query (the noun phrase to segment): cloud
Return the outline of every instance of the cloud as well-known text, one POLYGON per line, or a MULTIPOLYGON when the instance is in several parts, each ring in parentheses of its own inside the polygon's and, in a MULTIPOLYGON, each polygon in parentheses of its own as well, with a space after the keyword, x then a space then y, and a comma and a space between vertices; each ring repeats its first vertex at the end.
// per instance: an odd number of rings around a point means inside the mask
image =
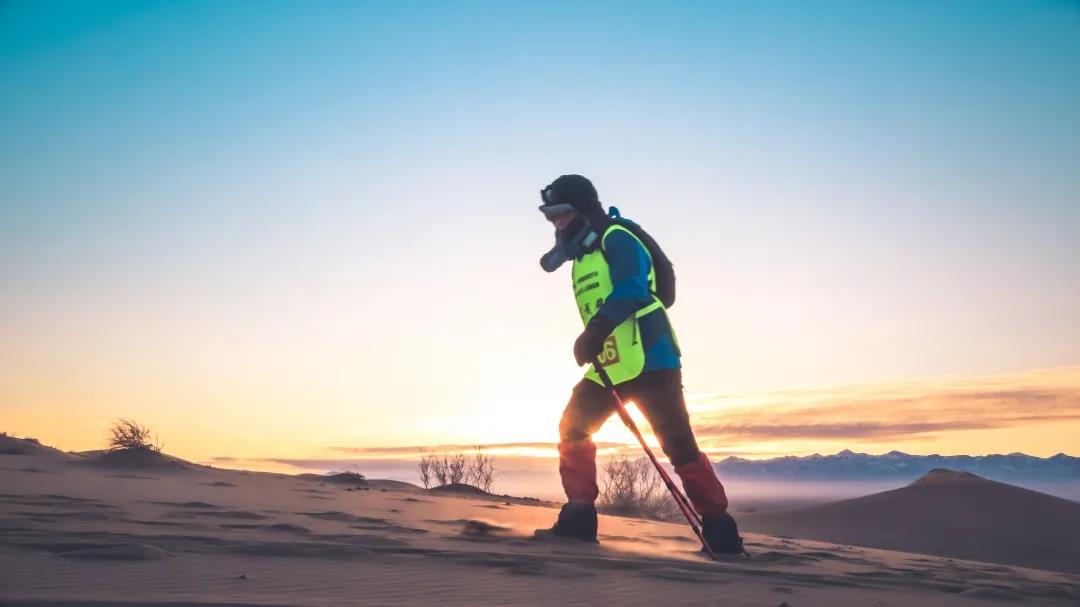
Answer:
MULTIPOLYGON (((342 469, 354 464, 375 465, 382 463, 393 466, 408 462, 411 467, 423 454, 435 453, 472 452, 478 445, 474 444, 440 444, 396 447, 349 447, 341 446, 331 447, 326 450, 340 455, 313 456, 305 458, 216 456, 207 460, 214 464, 247 465, 255 464, 285 466, 306 469, 317 469, 321 470, 342 469)), ((557 452, 557 444, 553 442, 508 442, 483 444, 479 446, 503 461, 536 459, 535 455, 555 457, 557 452)), ((601 453, 625 449, 627 445, 616 442, 597 441, 596 444, 601 453)))
POLYGON ((478 447, 489 450, 553 449, 556 444, 549 442, 508 442, 506 443, 470 444, 451 444, 423 445, 392 447, 352 447, 344 446, 330 447, 331 451, 360 455, 376 456, 381 455, 412 455, 431 452, 453 452, 470 451, 478 447))
MULTIPOLYGON (((320 456, 292 458, 286 457, 245 457, 219 456, 210 458, 207 463, 219 465, 254 466, 278 469, 284 467, 318 471, 345 470, 357 464, 366 470, 414 468, 420 455, 425 452, 418 447, 384 448, 351 448, 334 448, 334 450, 347 450, 349 455, 345 457, 320 456), (386 457, 388 451, 393 453, 395 457, 386 457), (373 458, 368 451, 376 452, 373 458)), ((501 469, 518 471, 538 469, 549 470, 552 465, 551 461, 556 455, 556 443, 505 443, 489 445, 501 469), (512 450, 524 446, 543 450, 540 457, 523 455, 512 450), (498 448, 507 449, 507 453, 499 456, 498 448)), ((639 454, 640 446, 620 443, 599 441, 600 456, 621 452, 635 456, 639 454)), ((702 445, 702 450, 715 457, 758 455, 781 455, 781 452, 714 449, 702 445)), ((457 447, 454 445, 444 445, 441 447, 457 447)))
POLYGON ((735 424, 706 426, 698 429, 699 433, 705 438, 714 438, 718 436, 728 438, 736 437, 743 440, 765 440, 772 439, 817 438, 858 440, 890 438, 949 430, 969 429, 985 427, 976 422, 966 423, 951 422, 939 423, 932 422, 897 424, 870 422, 819 424, 795 424, 782 422, 778 424, 735 424))
POLYGON ((930 382, 869 386, 843 387, 824 390, 790 391, 756 395, 741 402, 729 395, 710 401, 721 406, 706 407, 694 414, 696 430, 705 443, 731 443, 759 440, 825 439, 843 441, 905 440, 954 431, 1004 428, 1058 421, 1080 421, 1080 366, 1017 375, 948 382, 930 382))
MULTIPOLYGON (((551 451, 556 450, 556 443, 550 442, 507 442, 505 443, 471 444, 447 444, 392 447, 352 447, 340 446, 328 448, 331 451, 358 456, 373 457, 387 456, 396 457, 416 457, 429 453, 442 453, 471 452, 478 446, 494 454, 503 453, 519 453, 532 450, 551 451)), ((612 449, 624 446, 623 443, 596 441, 598 449, 612 449)))

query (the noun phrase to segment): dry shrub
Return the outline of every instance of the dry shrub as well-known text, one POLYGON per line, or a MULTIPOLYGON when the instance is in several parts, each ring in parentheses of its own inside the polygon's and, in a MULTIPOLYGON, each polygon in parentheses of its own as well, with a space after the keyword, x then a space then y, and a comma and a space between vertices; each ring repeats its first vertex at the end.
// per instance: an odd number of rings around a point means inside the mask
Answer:
POLYGON ((469 484, 489 492, 496 474, 493 457, 485 453, 481 447, 477 445, 471 461, 469 484))
POLYGON ((616 455, 603 465, 600 502, 605 513, 666 521, 676 521, 682 516, 677 505, 665 486, 662 479, 650 461, 645 457, 632 459, 624 455, 616 455))
POLYGON ((144 449, 160 453, 162 446, 156 437, 151 439, 152 433, 151 429, 132 420, 120 419, 113 424, 109 430, 108 443, 109 448, 114 450, 127 449, 144 449))
POLYGON ((448 478, 450 484, 459 484, 464 482, 466 477, 467 468, 469 461, 465 455, 460 453, 450 456, 447 462, 448 478))
POLYGON ((333 477, 334 481, 338 483, 355 483, 357 488, 361 488, 367 484, 366 476, 361 472, 358 464, 354 464, 338 472, 332 472, 327 475, 333 477))
POLYGON ((434 473, 433 470, 434 462, 434 458, 428 455, 423 455, 418 465, 418 470, 421 482, 424 488, 429 488, 432 482, 434 473))
POLYGON ((353 464, 344 472, 361 481, 366 481, 366 476, 360 472, 359 464, 353 464))
POLYGON ((462 453, 427 454, 422 457, 417 467, 422 485, 426 488, 457 484, 467 484, 489 492, 494 479, 497 474, 493 458, 484 452, 483 448, 478 446, 472 456, 462 453))

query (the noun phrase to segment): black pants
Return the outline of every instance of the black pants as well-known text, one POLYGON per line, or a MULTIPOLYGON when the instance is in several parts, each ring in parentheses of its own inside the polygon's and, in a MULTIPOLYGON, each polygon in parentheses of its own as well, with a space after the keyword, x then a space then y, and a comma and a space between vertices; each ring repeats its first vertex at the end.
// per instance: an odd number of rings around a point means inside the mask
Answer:
MULTIPOLYGON (((615 387, 624 402, 633 401, 649 422, 671 464, 678 466, 696 461, 699 456, 699 450, 691 428, 683 394, 680 369, 650 371, 615 387)), ((570 400, 565 409, 560 424, 560 439, 566 441, 583 440, 595 433, 614 412, 614 403, 611 393, 605 387, 583 378, 574 388, 570 400)))

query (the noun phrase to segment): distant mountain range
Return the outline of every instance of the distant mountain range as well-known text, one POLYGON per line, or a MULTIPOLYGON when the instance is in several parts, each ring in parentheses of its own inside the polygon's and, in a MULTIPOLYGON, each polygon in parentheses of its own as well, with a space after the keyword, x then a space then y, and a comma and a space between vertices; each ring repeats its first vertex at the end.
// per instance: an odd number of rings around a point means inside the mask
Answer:
POLYGON ((1023 482, 1039 481, 1048 482, 1080 481, 1080 457, 1073 457, 1061 453, 1044 459, 1020 453, 1001 455, 972 456, 912 455, 895 450, 879 456, 845 450, 833 455, 788 456, 764 460, 751 460, 735 457, 728 457, 714 464, 721 477, 787 480, 914 480, 938 467, 974 473, 985 478, 1002 481, 1023 482))

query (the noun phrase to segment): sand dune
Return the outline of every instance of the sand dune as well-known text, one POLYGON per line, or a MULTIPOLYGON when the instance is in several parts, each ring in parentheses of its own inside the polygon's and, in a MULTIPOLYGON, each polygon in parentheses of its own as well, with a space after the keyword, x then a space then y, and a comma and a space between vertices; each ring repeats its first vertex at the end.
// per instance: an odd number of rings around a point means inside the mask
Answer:
POLYGON ((362 490, 326 479, 214 469, 200 466, 115 468, 81 465, 88 458, 44 448, 0 456, 0 605, 144 604, 231 605, 446 605, 712 604, 769 606, 900 605, 1001 605, 1003 600, 1026 600, 1030 604, 1074 604, 1080 595, 1080 577, 1059 573, 748 534, 748 546, 755 558, 706 561, 685 526, 622 518, 601 517, 601 545, 531 539, 532 529, 551 524, 556 512, 552 506, 498 496, 428 491, 394 484, 362 490))
POLYGON ((1080 503, 985 479, 969 473, 937 469, 906 487, 863 497, 784 511, 747 515, 741 519, 744 529, 771 534, 1044 569, 1080 573, 1080 503))
MULTIPOLYGON (((21 439, 5 435, 0 435, 0 456, 34 456, 34 461, 73 461, 79 459, 75 454, 68 453, 52 447, 44 445, 33 439, 21 439)), ((17 463, 18 458, 9 458, 0 459, 1 463, 17 463)))
POLYGON ((77 454, 83 458, 80 463, 104 468, 145 470, 192 470, 205 467, 184 460, 148 449, 123 449, 125 450, 93 452, 77 454))

